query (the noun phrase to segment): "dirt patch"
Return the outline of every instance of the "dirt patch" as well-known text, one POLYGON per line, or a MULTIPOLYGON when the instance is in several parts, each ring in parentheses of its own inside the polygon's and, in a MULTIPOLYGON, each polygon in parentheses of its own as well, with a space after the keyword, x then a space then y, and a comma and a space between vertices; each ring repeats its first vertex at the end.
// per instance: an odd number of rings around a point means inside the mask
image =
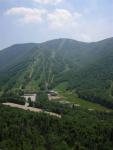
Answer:
POLYGON ((18 108, 25 110, 29 110, 33 112, 43 112, 52 116, 54 116, 60 118, 61 118, 61 115, 60 115, 56 113, 44 111, 43 109, 36 108, 24 106, 22 105, 11 103, 3 103, 3 105, 6 105, 11 107, 18 108))

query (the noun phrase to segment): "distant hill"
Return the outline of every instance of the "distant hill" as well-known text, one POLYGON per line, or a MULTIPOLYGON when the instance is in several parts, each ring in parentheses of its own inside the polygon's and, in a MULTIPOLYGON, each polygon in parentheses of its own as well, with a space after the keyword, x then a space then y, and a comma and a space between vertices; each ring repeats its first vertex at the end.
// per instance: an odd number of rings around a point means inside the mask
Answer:
POLYGON ((78 96, 90 101, 96 102, 111 108, 113 108, 113 38, 109 38, 102 41, 90 43, 86 43, 73 40, 69 39, 58 39, 37 44, 33 43, 27 44, 17 44, 0 51, 0 87, 1 93, 10 91, 27 90, 36 91, 40 89, 45 90, 43 89, 54 88, 64 83, 66 90, 74 90, 78 95, 78 96))

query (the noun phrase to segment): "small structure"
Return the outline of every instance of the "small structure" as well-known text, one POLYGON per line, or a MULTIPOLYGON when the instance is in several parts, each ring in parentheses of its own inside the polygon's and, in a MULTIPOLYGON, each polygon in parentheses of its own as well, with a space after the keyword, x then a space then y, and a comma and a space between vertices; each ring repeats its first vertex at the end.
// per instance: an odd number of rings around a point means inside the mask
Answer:
POLYGON ((68 101, 60 100, 62 101, 58 101, 62 104, 66 104, 70 105, 71 103, 68 101))
POLYGON ((35 103, 37 94, 35 93, 33 94, 24 94, 24 96, 23 96, 27 102, 29 98, 30 98, 33 103, 34 101, 35 103))
POLYGON ((94 109, 90 109, 92 108, 88 109, 90 111, 94 111, 94 109))
POLYGON ((80 107, 80 104, 74 104, 75 107, 80 107))
POLYGON ((61 98, 58 94, 58 92, 53 90, 49 91, 48 92, 48 97, 50 101, 53 100, 57 100, 61 98))
POLYGON ((53 90, 49 90, 51 91, 48 91, 48 94, 52 96, 57 96, 58 94, 58 92, 53 90))

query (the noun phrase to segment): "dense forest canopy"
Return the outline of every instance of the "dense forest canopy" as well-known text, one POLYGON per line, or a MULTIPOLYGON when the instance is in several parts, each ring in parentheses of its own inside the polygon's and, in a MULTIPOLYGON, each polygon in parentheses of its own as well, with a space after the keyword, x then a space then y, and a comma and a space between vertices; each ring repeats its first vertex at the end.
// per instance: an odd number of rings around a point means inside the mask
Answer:
POLYGON ((62 118, 60 119, 56 117, 54 117, 41 113, 32 113, 28 111, 27 112, 23 110, 23 111, 15 108, 11 108, 1 105, 0 106, 0 149, 7 150, 112 150, 113 146, 113 113, 97 112, 89 112, 88 110, 82 109, 76 109, 64 108, 63 111, 67 113, 62 114, 62 118))

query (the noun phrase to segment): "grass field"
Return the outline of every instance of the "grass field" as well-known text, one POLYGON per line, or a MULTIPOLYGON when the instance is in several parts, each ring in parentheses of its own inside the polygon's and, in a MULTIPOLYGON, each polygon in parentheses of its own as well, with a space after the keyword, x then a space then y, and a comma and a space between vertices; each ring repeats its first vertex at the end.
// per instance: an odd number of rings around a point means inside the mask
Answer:
POLYGON ((66 83, 62 84, 56 88, 56 89, 63 98, 63 100, 76 104, 78 104, 82 107, 89 109, 93 109, 99 111, 104 111, 109 112, 113 111, 112 109, 109 109, 103 106, 102 105, 87 101, 87 100, 82 99, 78 98, 78 96, 72 91, 66 91, 65 89, 66 83))
POLYGON ((89 109, 92 109, 102 111, 112 111, 112 110, 100 105, 101 104, 98 104, 84 100, 77 97, 76 94, 75 94, 72 92, 68 92, 70 91, 64 93, 60 93, 64 96, 64 100, 77 104, 78 104, 83 107, 85 107, 89 109))

